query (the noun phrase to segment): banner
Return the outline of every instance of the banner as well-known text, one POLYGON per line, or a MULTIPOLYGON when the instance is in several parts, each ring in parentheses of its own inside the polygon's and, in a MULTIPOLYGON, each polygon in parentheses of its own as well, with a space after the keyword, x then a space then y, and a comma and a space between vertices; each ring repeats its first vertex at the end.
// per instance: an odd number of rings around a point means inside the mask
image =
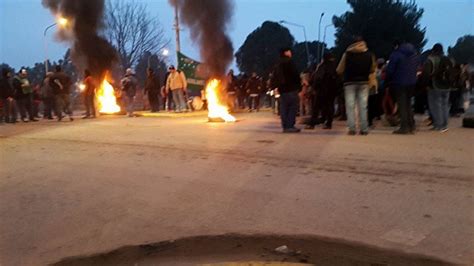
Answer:
POLYGON ((201 90, 203 90, 206 84, 205 83, 209 76, 209 73, 206 66, 198 61, 194 60, 179 52, 177 53, 178 61, 178 69, 184 72, 188 83, 188 88, 189 92, 193 95, 200 95, 201 90))

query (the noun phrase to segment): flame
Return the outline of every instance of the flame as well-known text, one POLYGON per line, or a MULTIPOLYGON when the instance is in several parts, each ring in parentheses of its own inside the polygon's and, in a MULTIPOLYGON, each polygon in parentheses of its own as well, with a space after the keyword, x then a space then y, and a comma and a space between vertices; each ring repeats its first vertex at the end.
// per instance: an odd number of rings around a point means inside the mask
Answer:
POLYGON ((81 84, 80 82, 78 86, 81 92, 84 92, 86 88, 86 85, 85 84, 81 82, 81 84))
POLYGON ((219 92, 218 92, 221 85, 221 81, 216 79, 212 79, 208 84, 206 88, 206 97, 208 105, 208 117, 212 119, 222 119, 226 122, 236 122, 236 118, 229 114, 228 107, 221 103, 218 96, 219 92))
POLYGON ((120 112, 121 110, 120 106, 117 103, 114 89, 112 85, 106 80, 108 79, 104 79, 97 93, 97 96, 100 113, 108 114, 112 114, 120 112))

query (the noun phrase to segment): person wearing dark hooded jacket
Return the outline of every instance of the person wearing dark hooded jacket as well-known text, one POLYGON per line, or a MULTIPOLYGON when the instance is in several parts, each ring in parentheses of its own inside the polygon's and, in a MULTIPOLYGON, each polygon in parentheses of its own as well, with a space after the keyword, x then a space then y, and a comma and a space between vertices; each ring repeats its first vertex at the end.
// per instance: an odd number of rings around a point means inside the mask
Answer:
POLYGON ((396 134, 411 134, 415 133, 415 125, 413 109, 411 104, 411 100, 413 96, 417 80, 417 70, 419 63, 418 53, 413 45, 409 43, 405 43, 395 46, 395 51, 391 54, 386 74, 386 81, 390 89, 396 97, 396 99, 400 116, 400 128, 392 133, 396 134))
POLYGON ((0 124, 4 122, 8 123, 12 123, 16 122, 16 116, 14 110, 14 90, 12 86, 11 79, 11 72, 8 68, 4 68, 1 73, 0 82, 0 101, 2 105, 2 109, 0 113, 0 124))
POLYGON ((275 86, 280 94, 280 115, 284 134, 285 133, 299 133, 301 130, 295 127, 297 111, 298 111, 298 99, 299 101, 298 93, 301 88, 300 76, 296 67, 292 59, 292 53, 291 48, 285 48, 281 50, 281 57, 279 63, 275 69, 274 78, 275 86))
POLYGON ((322 64, 317 69, 314 75, 312 85, 315 89, 316 93, 316 97, 314 97, 312 111, 312 116, 310 121, 306 127, 306 129, 314 129, 315 125, 319 124, 319 122, 325 122, 323 129, 331 129, 334 115, 335 99, 342 84, 340 82, 336 71, 337 63, 334 57, 331 53, 325 53, 322 64), (322 115, 322 121, 319 120, 319 114, 320 110, 322 115))

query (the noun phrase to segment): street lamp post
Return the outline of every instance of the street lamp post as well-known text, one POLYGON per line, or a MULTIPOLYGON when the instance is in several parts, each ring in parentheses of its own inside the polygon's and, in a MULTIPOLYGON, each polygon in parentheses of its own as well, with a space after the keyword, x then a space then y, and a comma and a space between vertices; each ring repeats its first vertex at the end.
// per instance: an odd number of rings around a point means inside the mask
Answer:
POLYGON ((48 54, 48 49, 47 34, 48 30, 58 25, 64 27, 68 24, 68 20, 67 19, 63 17, 59 17, 57 21, 57 22, 54 23, 45 28, 44 33, 44 41, 45 59, 45 70, 47 74, 49 71, 49 66, 48 61, 49 63, 48 54))
POLYGON ((48 48, 47 35, 47 31, 51 28, 57 25, 57 23, 55 23, 47 27, 46 28, 44 31, 44 43, 45 61, 44 60, 46 74, 47 73, 49 72, 49 66, 48 52, 48 48))
POLYGON ((332 22, 331 24, 326 25, 324 31, 323 37, 323 41, 322 45, 323 45, 321 49, 321 55, 324 55, 325 46, 327 33, 327 29, 331 26, 333 26, 332 22))
POLYGON ((306 30, 305 26, 298 24, 282 20, 281 22, 280 20, 280 24, 286 24, 302 28, 303 30, 305 42, 305 46, 307 57, 307 66, 309 67, 311 65, 311 61, 308 43, 307 39, 306 30))
MULTIPOLYGON (((325 14, 326 13, 322 12, 319 20, 318 31, 318 44, 321 45, 321 41, 320 37, 321 33, 321 26, 322 20, 325 14)), ((320 51, 318 49, 317 58, 318 56, 317 61, 317 63, 320 63, 321 59, 320 51)))

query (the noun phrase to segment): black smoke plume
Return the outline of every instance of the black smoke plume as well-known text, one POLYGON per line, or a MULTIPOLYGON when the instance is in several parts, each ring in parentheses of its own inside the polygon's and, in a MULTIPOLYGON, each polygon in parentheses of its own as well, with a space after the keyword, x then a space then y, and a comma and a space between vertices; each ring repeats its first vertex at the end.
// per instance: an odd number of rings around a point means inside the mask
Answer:
POLYGON ((201 57, 204 62, 208 66, 212 76, 223 76, 233 59, 233 47, 231 42, 226 33, 228 25, 233 15, 233 2, 230 0, 168 0, 172 5, 178 8, 180 14, 180 18, 183 23, 188 26, 191 33, 191 38, 199 44, 201 57))
POLYGON ((103 78, 107 71, 111 70, 113 64, 118 58, 115 48, 105 39, 98 34, 103 26, 104 4, 104 0, 42 0, 43 5, 51 10, 54 15, 64 17, 68 19, 68 28, 60 31, 58 35, 61 41, 72 41, 72 58, 77 67, 81 69, 88 68, 96 77, 103 78))

